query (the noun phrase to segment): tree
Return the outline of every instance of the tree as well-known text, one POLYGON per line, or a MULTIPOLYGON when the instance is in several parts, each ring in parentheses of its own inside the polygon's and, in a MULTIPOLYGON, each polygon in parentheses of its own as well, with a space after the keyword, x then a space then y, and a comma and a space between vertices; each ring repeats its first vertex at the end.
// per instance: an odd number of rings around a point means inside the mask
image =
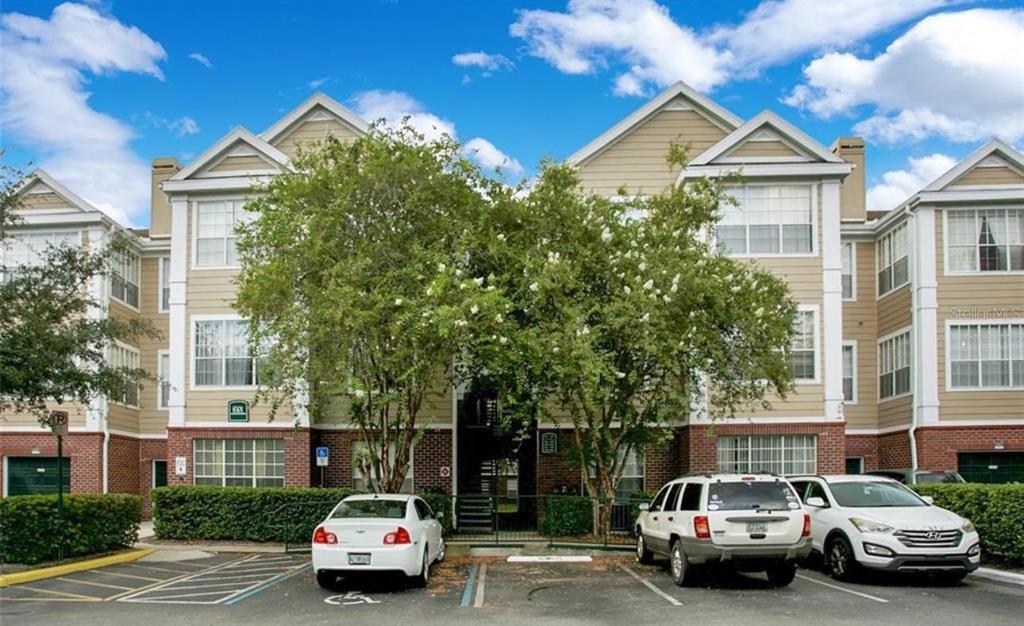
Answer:
POLYGON ((357 460, 374 492, 398 492, 406 474, 413 444, 422 434, 421 412, 426 402, 441 400, 454 374, 456 358, 473 344, 473 353, 488 354, 487 342, 497 345, 496 317, 500 318, 501 296, 485 277, 469 273, 470 239, 490 202, 511 201, 511 192, 487 177, 461 155, 459 146, 447 138, 429 142, 407 126, 396 130, 376 126, 365 136, 346 143, 332 138, 295 159, 294 171, 276 176, 247 207, 255 217, 241 232, 239 244, 241 266, 236 308, 249 319, 253 344, 266 346, 262 356, 276 375, 264 384, 262 395, 270 401, 273 416, 288 399, 307 397, 311 420, 322 421, 339 415, 357 428, 366 454, 357 460))
MULTIPOLYGON (((115 235, 101 250, 72 245, 49 246, 36 264, 4 267, 0 290, 0 415, 10 411, 35 413, 43 424, 49 419, 48 403, 88 402, 97 396, 120 397, 129 386, 154 378, 142 369, 112 366, 106 358, 106 350, 115 340, 130 341, 143 336, 154 337, 159 335, 152 325, 141 319, 123 320, 93 313, 103 310, 106 304, 95 296, 90 286, 109 277, 111 261, 131 246, 130 236, 115 235)), ((0 249, 10 245, 14 232, 21 224, 20 173, 6 165, 0 165, 0 249)))
POLYGON ((575 456, 587 494, 603 500, 595 519, 598 533, 609 531, 611 506, 630 451, 662 443, 671 433, 671 426, 688 414, 690 401, 707 390, 713 417, 733 414, 738 407, 764 402, 770 392, 784 396, 792 383, 788 355, 796 309, 784 281, 752 264, 717 254, 705 240, 717 218, 719 204, 727 200, 723 184, 704 179, 645 198, 607 198, 581 193, 578 175, 571 167, 545 164, 534 188, 518 202, 492 214, 477 238, 476 272, 490 274, 511 305, 507 317, 515 324, 507 338, 508 351, 501 360, 480 359, 494 375, 505 380, 509 404, 526 413, 551 415, 555 409, 571 421, 575 456))

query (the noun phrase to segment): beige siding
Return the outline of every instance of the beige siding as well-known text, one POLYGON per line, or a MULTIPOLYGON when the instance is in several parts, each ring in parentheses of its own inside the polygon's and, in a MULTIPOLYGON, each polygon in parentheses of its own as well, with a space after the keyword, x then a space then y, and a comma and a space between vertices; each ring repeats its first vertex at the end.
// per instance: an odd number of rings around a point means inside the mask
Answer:
MULTIPOLYGON (((158 375, 158 351, 168 349, 168 313, 159 313, 159 257, 143 257, 141 269, 142 283, 140 297, 141 317, 150 322, 161 335, 157 338, 143 338, 139 339, 140 355, 140 366, 155 377, 158 375)), ((147 381, 140 392, 139 432, 143 434, 165 434, 169 412, 158 408, 158 397, 159 381, 147 381)))
POLYGON ((781 141, 747 141, 726 155, 729 157, 736 157, 749 158, 754 161, 759 157, 802 157, 803 155, 796 151, 786 144, 781 141))
POLYGON ((108 424, 111 429, 123 432, 134 433, 138 433, 139 419, 139 411, 137 408, 125 406, 111 401, 108 405, 108 424))
POLYGON ((20 205, 18 208, 26 210, 47 209, 72 208, 72 205, 61 196, 53 192, 47 192, 45 193, 33 193, 22 196, 20 205))
POLYGON ((881 337, 910 326, 912 322, 911 286, 908 284, 888 293, 877 301, 877 312, 878 336, 881 337))
POLYGON ((360 134, 358 130, 338 119, 329 120, 300 121, 273 143, 274 146, 290 157, 295 157, 299 150, 300 146, 308 147, 314 143, 323 140, 329 135, 342 139, 356 138, 360 134))
POLYGON ((908 395, 882 401, 878 404, 878 425, 880 429, 892 428, 900 426, 909 426, 912 419, 912 396, 908 395))
POLYGON ((277 166, 258 155, 247 155, 245 156, 228 156, 206 171, 213 173, 236 172, 256 171, 277 170, 277 166))
POLYGON ((978 167, 976 166, 952 182, 948 187, 984 185, 1019 185, 1024 184, 1024 177, 1018 172, 1006 166, 996 167, 978 167))
POLYGON ((623 185, 631 192, 658 192, 674 183, 679 171, 677 166, 670 168, 666 160, 671 143, 689 144, 688 156, 692 159, 725 136, 727 132, 696 111, 662 110, 653 114, 615 142, 581 164, 580 171, 583 187, 593 192, 608 195, 615 194, 623 185))
MULTIPOLYGON (((33 413, 25 412, 2 411, 0 415, 0 427, 6 430, 21 429, 35 429, 40 427, 39 417, 33 413)), ((47 410, 63 410, 69 413, 69 427, 74 428, 80 428, 86 425, 85 413, 86 407, 76 402, 59 404, 55 402, 46 402, 47 410)))
POLYGON ((946 324, 947 320, 983 321, 987 319, 1020 319, 1024 312, 1024 275, 1013 275, 996 273, 965 276, 944 276, 944 238, 942 213, 936 215, 936 268, 938 288, 938 306, 937 327, 939 404, 940 420, 954 420, 1024 418, 1024 393, 1020 390, 950 391, 946 384, 946 324))
POLYGON ((874 294, 874 271, 875 247, 873 242, 858 241, 854 246, 856 275, 854 301, 843 301, 843 340, 856 342, 855 382, 857 403, 844 405, 844 415, 849 429, 878 428, 877 395, 877 312, 874 294))
MULTIPOLYGON (((418 419, 417 424, 422 426, 437 424, 451 424, 453 420, 452 408, 454 391, 453 386, 439 379, 435 388, 425 396, 418 419)), ((329 425, 335 425, 352 424, 348 420, 348 401, 342 400, 327 410, 318 423, 329 425)))

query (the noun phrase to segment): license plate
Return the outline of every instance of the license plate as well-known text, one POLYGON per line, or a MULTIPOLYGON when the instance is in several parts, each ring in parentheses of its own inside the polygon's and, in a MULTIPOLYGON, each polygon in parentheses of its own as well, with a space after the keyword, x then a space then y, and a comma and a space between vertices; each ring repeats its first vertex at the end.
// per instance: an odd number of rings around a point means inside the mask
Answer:
POLYGON ((360 553, 358 554, 348 554, 348 561, 350 565, 370 565, 371 555, 367 553, 360 553))
POLYGON ((767 524, 764 522, 746 522, 746 529, 747 533, 751 534, 762 533, 766 533, 767 529, 767 524))

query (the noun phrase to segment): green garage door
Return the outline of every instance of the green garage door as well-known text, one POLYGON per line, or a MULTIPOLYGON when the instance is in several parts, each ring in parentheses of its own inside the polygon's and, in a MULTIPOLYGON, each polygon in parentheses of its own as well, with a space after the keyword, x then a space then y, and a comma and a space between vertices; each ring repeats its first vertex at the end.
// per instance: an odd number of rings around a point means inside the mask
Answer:
POLYGON ((958 470, 967 482, 990 483, 1024 482, 1024 452, 1004 452, 993 451, 989 452, 958 453, 958 470))
MULTIPOLYGON (((8 496, 57 493, 57 457, 9 457, 7 461, 8 481, 8 496)), ((63 460, 63 483, 65 492, 70 492, 70 459, 66 457, 63 460)))

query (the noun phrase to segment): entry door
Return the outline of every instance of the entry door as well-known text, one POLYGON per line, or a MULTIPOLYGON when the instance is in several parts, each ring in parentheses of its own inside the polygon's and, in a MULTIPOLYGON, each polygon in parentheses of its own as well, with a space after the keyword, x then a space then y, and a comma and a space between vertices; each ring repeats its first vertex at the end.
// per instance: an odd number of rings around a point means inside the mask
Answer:
MULTIPOLYGON (((26 495, 57 494, 57 457, 9 457, 7 466, 8 472, 8 496, 26 495)), ((63 484, 65 493, 70 492, 70 475, 71 467, 69 458, 63 457, 63 484)))
POLYGON ((167 460, 153 460, 152 477, 152 485, 154 488, 167 486, 167 460))

